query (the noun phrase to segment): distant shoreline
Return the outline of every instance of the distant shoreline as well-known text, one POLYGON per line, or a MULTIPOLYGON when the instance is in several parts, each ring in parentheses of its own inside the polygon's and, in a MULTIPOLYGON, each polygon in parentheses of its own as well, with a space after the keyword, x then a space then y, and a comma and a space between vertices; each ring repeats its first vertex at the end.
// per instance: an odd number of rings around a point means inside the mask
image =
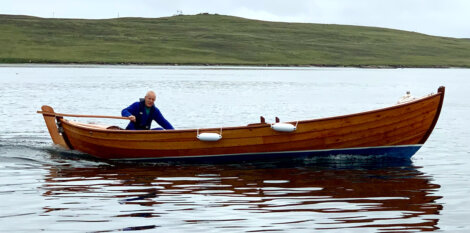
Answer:
POLYGON ((205 14, 193 15, 181 15, 159 18, 123 18, 96 20, 43 18, 26 16, 4 15, 0 14, 0 48, 0 64, 70 64, 109 65, 194 66, 235 66, 258 67, 349 67, 383 69, 406 68, 449 68, 453 67, 470 68, 470 39, 463 39, 431 36, 414 32, 382 28, 344 25, 302 23, 288 23, 253 20, 230 16, 205 14))
POLYGON ((190 63, 186 64, 164 63, 99 63, 38 63, 33 62, 29 63, 0 63, 0 67, 17 66, 42 66, 40 65, 49 66, 139 66, 143 67, 150 66, 162 66, 176 67, 180 66, 189 67, 239 67, 262 68, 270 68, 268 67, 277 68, 275 67, 282 68, 350 68, 373 69, 404 69, 408 68, 413 69, 442 69, 459 68, 466 69, 470 68, 465 66, 416 66, 394 65, 359 65, 355 66, 333 65, 309 65, 275 64, 258 65, 248 64, 198 64, 190 63))

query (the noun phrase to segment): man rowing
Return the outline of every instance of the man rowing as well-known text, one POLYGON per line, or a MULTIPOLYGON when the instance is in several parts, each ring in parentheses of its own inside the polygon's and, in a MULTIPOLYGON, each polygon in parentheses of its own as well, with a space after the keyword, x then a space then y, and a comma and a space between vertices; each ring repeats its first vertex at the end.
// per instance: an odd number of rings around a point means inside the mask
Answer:
POLYGON ((152 121, 155 120, 162 128, 155 128, 151 130, 160 130, 164 129, 169 130, 174 128, 163 116, 159 110, 159 109, 155 107, 154 103, 156 99, 156 94, 152 91, 148 91, 144 99, 140 99, 140 101, 132 104, 128 107, 122 110, 121 116, 128 117, 130 121, 125 130, 150 130, 152 121))

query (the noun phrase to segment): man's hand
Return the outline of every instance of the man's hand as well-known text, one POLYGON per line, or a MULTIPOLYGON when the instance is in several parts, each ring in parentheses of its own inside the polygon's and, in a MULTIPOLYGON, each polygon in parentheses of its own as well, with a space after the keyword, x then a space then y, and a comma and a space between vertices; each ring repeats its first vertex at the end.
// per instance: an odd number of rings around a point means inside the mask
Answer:
POLYGON ((137 121, 136 120, 135 116, 132 115, 128 117, 129 120, 133 122, 137 121))

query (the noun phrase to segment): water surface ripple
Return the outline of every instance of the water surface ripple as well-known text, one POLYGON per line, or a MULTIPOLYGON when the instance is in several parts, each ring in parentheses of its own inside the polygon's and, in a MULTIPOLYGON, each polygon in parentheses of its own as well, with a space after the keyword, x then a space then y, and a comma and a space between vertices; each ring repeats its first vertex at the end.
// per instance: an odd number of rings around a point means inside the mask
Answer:
MULTIPOLYGON (((470 69, 387 69, 199 67, 111 66, 92 66, 14 65, 0 67, 0 96, 2 103, 0 110, 0 198, 0 232, 112 232, 127 231, 150 232, 164 231, 175 232, 426 232, 469 232, 470 205, 468 201, 470 174, 469 122, 464 118, 470 114, 468 97, 470 69), (283 122, 346 114, 390 106, 409 89, 416 97, 436 92, 438 85, 445 85, 447 92, 443 111, 435 130, 423 148, 409 161, 392 161, 370 158, 361 159, 344 156, 278 163, 217 165, 136 164, 109 163, 87 159, 79 152, 63 150, 52 145, 42 118, 35 112, 44 104, 52 105, 58 112, 103 115, 119 115, 121 109, 141 97, 148 88, 157 91, 157 105, 176 128, 196 128, 243 125, 259 121, 260 114, 272 122, 277 115, 283 122)), ((91 119, 84 121, 126 126, 124 121, 91 119)))

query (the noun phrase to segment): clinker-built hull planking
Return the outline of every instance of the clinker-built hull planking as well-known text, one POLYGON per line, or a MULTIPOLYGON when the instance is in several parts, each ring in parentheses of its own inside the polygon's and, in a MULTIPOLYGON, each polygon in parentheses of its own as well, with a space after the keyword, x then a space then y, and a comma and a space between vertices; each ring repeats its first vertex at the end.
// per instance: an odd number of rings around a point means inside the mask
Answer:
POLYGON ((257 124, 240 127, 230 127, 206 129, 200 129, 199 133, 222 133, 222 138, 218 141, 202 141, 197 138, 198 130, 138 131, 114 130, 90 126, 66 120, 60 117, 57 120, 62 128, 62 137, 66 147, 84 152, 99 158, 117 160, 159 160, 163 161, 180 160, 209 162, 214 161, 241 161, 313 156, 345 154, 360 155, 380 155, 403 158, 409 158, 416 152, 427 139, 432 131, 438 119, 443 102, 444 94, 444 87, 440 87, 437 94, 432 95, 410 102, 382 109, 349 115, 320 119, 295 122, 289 122, 298 126, 294 132, 279 132, 272 129, 270 124, 257 124))

